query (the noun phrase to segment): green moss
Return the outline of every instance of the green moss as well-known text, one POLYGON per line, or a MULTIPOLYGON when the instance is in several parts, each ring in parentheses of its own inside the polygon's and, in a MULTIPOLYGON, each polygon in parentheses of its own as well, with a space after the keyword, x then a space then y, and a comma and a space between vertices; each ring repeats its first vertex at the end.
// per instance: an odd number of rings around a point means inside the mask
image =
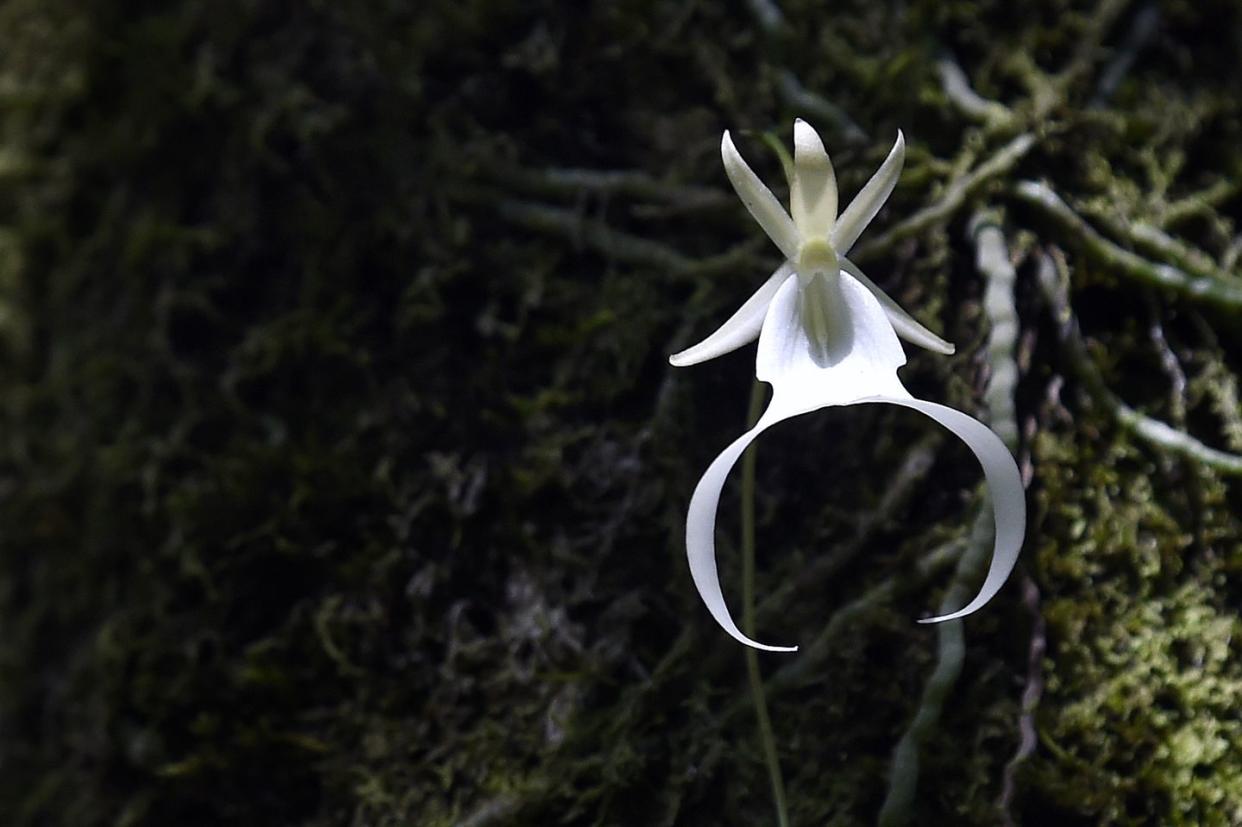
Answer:
MULTIPOLYGON (((1185 504, 1180 495, 1157 490, 1151 476, 1133 474, 1134 463, 1148 464, 1143 451, 1119 441, 1087 456, 1081 444, 1048 435, 1036 444, 1046 486, 1043 498, 1052 530, 1037 553, 1041 572, 1055 597, 1045 607, 1053 667, 1038 722, 1049 755, 1032 768, 1040 787, 1068 811, 1082 808, 1109 823, 1231 824, 1242 814, 1242 777, 1230 754, 1237 750, 1242 733, 1228 711, 1241 701, 1242 677, 1236 644, 1239 628, 1223 585, 1228 556, 1199 545, 1174 516, 1185 504)), ((1201 514, 1218 523, 1213 529, 1233 532, 1232 517, 1217 509, 1226 491, 1218 481, 1203 478, 1201 514)))

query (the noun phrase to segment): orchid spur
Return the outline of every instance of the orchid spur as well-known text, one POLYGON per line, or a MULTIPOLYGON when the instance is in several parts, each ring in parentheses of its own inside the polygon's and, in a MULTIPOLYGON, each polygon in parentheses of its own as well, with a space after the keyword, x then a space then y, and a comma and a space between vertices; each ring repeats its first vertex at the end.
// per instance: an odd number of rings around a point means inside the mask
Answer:
POLYGON ((738 628, 725 603, 717 572, 714 537, 716 514, 726 476, 748 446, 765 430, 786 419, 827 407, 867 403, 887 403, 914 409, 934 419, 965 442, 980 462, 990 491, 996 531, 990 567, 978 595, 960 610, 920 621, 930 623, 959 618, 977 611, 999 591, 1015 564, 1025 532, 1025 494, 1016 463, 1001 439, 981 422, 956 409, 913 397, 899 381, 896 370, 906 362, 898 337, 938 353, 952 354, 954 347, 921 325, 886 295, 844 256, 893 191, 904 161, 904 139, 900 132, 887 159, 839 217, 835 172, 819 136, 804 120, 795 121, 793 170, 790 183, 790 214, 740 156, 726 130, 721 141, 725 171, 744 205, 787 259, 721 328, 701 342, 670 357, 671 365, 682 367, 712 359, 758 339, 756 377, 772 386, 772 400, 753 428, 735 440, 711 464, 695 488, 687 515, 686 542, 692 578, 711 614, 725 631, 742 643, 767 651, 794 651, 798 647, 768 646, 751 639, 738 628))

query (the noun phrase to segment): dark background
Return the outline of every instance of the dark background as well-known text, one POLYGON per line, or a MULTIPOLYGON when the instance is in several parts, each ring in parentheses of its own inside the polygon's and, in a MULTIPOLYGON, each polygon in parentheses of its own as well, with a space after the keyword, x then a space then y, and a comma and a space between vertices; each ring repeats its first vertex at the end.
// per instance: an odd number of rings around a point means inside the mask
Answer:
MULTIPOLYGON (((0 5, 0 814, 4 825, 732 825, 772 823, 772 805, 740 648, 714 625, 691 585, 681 545, 685 508, 697 477, 744 425, 754 349, 681 371, 665 359, 716 326, 779 262, 728 188, 717 150, 726 127, 765 181, 781 181, 766 133, 787 146, 796 115, 820 128, 848 199, 875 169, 900 127, 910 142, 905 175, 863 241, 868 272, 909 310, 959 346, 949 359, 911 349, 903 378, 917 394, 978 414, 989 368, 970 216, 991 209, 1018 267, 1020 462, 1031 477, 1024 568, 994 603, 965 624, 966 664, 924 739, 913 824, 1242 824, 1239 487, 1225 472, 1135 431, 1108 396, 1221 450, 1241 451, 1239 306, 1157 286, 1107 255, 1118 248, 1237 290, 1242 168, 1242 10, 1233 2, 617 2, 613 3, 8 0, 0 5), (1068 224, 1017 194, 1019 180, 1046 180, 1095 230, 1068 224), (992 108, 975 109, 944 91, 941 62, 952 59, 992 108), (1069 276, 1069 304, 1052 313, 1035 275, 1050 260, 1069 276), (1022 134, 1034 143, 1002 171, 963 181, 1022 134), (1037 734, 1033 753, 1005 775, 1024 720, 1037 734), (1061 333, 1071 305, 1087 342, 1086 360, 1061 333)), ((953 571, 916 563, 966 533, 981 505, 979 469, 965 449, 910 412, 866 406, 804 416, 759 442, 758 497, 760 636, 781 643, 831 636, 817 653, 761 657, 793 824, 873 824, 887 790, 891 759, 938 660, 937 631, 913 622, 934 610, 953 571)), ((729 599, 738 600, 737 489, 729 486, 720 513, 721 562, 729 599)))

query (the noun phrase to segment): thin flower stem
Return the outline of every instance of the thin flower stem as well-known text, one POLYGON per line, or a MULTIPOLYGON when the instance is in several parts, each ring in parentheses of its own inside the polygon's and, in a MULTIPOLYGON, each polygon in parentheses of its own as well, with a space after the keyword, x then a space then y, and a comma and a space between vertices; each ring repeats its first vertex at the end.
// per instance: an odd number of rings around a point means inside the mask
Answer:
MULTIPOLYGON (((755 635, 755 507, 754 503, 755 483, 755 449, 753 445, 745 451, 742 460, 742 487, 741 496, 743 576, 743 606, 742 629, 749 636, 755 635)), ((745 647, 748 678, 765 760, 769 774, 779 827, 788 827, 789 823, 783 782, 756 650, 750 647, 745 647)), ((765 396, 764 383, 754 381, 747 416, 747 429, 754 426, 761 414, 765 396)))

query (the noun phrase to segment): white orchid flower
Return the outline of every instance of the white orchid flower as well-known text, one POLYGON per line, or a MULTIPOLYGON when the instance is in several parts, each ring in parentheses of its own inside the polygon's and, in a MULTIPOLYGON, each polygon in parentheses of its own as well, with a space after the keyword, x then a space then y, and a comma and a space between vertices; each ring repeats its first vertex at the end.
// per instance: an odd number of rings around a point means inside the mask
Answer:
POLYGON ((892 192, 904 162, 904 139, 900 132, 885 162, 839 217, 835 172, 818 134, 804 120, 796 120, 790 215, 740 156, 726 130, 722 140, 722 155, 727 175, 744 205, 787 259, 721 328, 700 343, 670 357, 673 366, 695 365, 759 339, 756 376, 773 387, 772 401, 752 429, 735 440, 711 464, 694 490, 687 517, 686 544, 693 581, 715 620, 737 641, 767 651, 794 651, 797 647, 769 646, 748 638, 736 625, 726 605, 718 578, 714 539, 716 514, 725 478, 745 449, 764 431, 783 420, 827 407, 867 403, 887 403, 914 409, 936 420, 966 443, 981 464, 991 495, 996 531, 991 566, 977 596, 959 611, 921 621, 929 623, 961 618, 981 608, 999 591, 1015 564, 1025 532, 1025 495, 1016 463, 1001 439, 982 423, 956 409, 914 398, 899 381, 896 370, 907 361, 898 338, 947 355, 955 349, 900 308, 844 256, 892 192))

